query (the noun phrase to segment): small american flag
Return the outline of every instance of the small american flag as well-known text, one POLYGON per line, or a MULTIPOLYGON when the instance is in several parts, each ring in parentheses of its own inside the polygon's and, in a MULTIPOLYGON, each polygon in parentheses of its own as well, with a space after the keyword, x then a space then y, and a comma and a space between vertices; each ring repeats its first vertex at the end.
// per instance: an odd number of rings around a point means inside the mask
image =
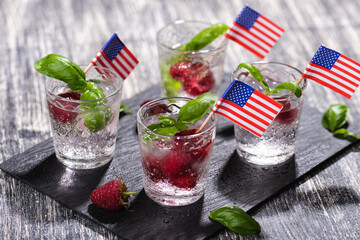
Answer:
POLYGON ((265 58, 265 56, 271 49, 281 36, 285 30, 280 27, 268 19, 247 6, 245 6, 235 20, 233 26, 229 28, 225 35, 228 38, 243 46, 261 59, 265 58))
POLYGON ((92 64, 98 66, 109 68, 119 74, 124 81, 126 78, 139 62, 136 57, 132 54, 118 37, 116 33, 114 33, 107 43, 103 47, 95 57, 92 61, 92 64))
POLYGON ((282 105, 271 98, 248 85, 235 79, 230 85, 223 95, 218 101, 212 110, 212 111, 221 115, 227 118, 260 138, 271 123, 282 109, 282 105))
POLYGON ((313 80, 317 82, 350 99, 358 87, 360 82, 360 64, 353 60, 341 54, 322 45, 317 51, 312 59, 309 63, 301 77, 313 80))

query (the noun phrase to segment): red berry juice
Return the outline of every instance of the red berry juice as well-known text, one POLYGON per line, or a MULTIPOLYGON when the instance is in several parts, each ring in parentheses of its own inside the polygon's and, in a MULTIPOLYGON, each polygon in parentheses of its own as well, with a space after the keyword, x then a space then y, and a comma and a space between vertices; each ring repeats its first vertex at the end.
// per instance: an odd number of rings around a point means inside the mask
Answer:
POLYGON ((198 129, 204 120, 201 120, 184 131, 179 131, 176 135, 171 137, 154 133, 147 128, 150 124, 159 123, 158 116, 163 115, 172 117, 176 120, 179 108, 188 101, 183 98, 176 98, 172 99, 161 99, 144 105, 138 112, 138 132, 144 177, 144 188, 147 195, 159 204, 176 206, 189 204, 201 198, 204 193, 211 155, 215 136, 216 118, 210 120, 206 127, 200 133, 195 134, 196 129, 198 129), (153 110, 157 105, 164 106, 168 106, 167 110, 157 115, 153 115, 153 110))

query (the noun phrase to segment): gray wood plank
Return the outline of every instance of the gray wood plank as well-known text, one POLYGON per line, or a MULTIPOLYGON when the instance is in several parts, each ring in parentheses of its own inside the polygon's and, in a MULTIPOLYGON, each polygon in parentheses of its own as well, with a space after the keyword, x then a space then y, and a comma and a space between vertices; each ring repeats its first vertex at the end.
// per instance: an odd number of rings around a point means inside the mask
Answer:
MULTIPOLYGON (((233 19, 243 6, 244 2, 233 0, 223 1, 219 0, 175 1, 156 0, 152 1, 140 0, 135 1, 113 0, 95 1, 66 0, 59 2, 40 0, 1 0, 0 5, 0 98, 0 162, 26 150, 50 137, 50 126, 48 121, 43 84, 44 78, 35 73, 32 66, 37 59, 51 52, 59 53, 69 57, 76 62, 86 64, 114 31, 121 33, 121 38, 138 57, 141 63, 126 81, 124 97, 129 98, 159 82, 159 75, 155 42, 155 31, 165 24, 176 19, 193 19, 231 24, 233 19)), ((360 60, 360 54, 358 29, 360 24, 358 16, 359 2, 354 0, 315 0, 293 1, 279 0, 267 1, 253 0, 246 3, 284 27, 286 31, 284 36, 271 52, 268 58, 285 62, 303 69, 321 43, 338 50, 353 59, 360 60)), ((309 202, 308 198, 287 211, 280 211, 287 198, 292 199, 294 192, 316 190, 328 186, 345 186, 349 188, 345 195, 351 190, 359 190, 359 162, 354 154, 349 158, 342 158, 332 165, 312 176, 304 182, 294 186, 262 206, 256 215, 263 218, 263 234, 260 238, 279 239, 297 238, 302 239, 313 238, 356 239, 359 227, 353 224, 355 219, 347 216, 359 216, 358 212, 354 211, 353 204, 341 204, 326 194, 318 197, 319 202, 331 203, 325 207, 317 210, 301 206, 309 202), (305 220, 300 223, 298 216, 305 220), (314 230, 308 231, 311 226, 314 230)), ((0 239, 116 239, 113 234, 71 211, 44 195, 0 171, 0 226, 2 230, 0 239)), ((309 88, 307 98, 312 108, 322 112, 332 103, 348 103, 350 102, 313 82, 309 88), (321 100, 317 99, 324 91, 326 95, 321 100)), ((234 43, 230 43, 225 64, 225 71, 229 73, 239 62, 256 60, 253 56, 234 43)), ((240 238, 236 235, 223 232, 218 236, 222 239, 240 238)), ((359 93, 350 100, 352 104, 359 106, 359 93)), ((358 108, 352 108, 351 113, 359 112, 358 108)), ((352 122, 358 121, 353 115, 352 122)))

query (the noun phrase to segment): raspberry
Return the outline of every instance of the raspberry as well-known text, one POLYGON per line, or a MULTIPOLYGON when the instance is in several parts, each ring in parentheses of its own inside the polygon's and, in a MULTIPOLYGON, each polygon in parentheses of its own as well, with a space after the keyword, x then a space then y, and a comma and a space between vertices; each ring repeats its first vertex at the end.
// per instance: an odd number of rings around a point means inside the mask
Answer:
POLYGON ((129 203, 128 200, 129 195, 136 193, 134 192, 128 192, 126 187, 123 181, 119 178, 117 179, 119 180, 114 180, 109 182, 94 190, 91 194, 90 198, 94 205, 101 208, 108 210, 117 210, 121 207, 123 206, 127 208, 129 203))
POLYGON ((78 113, 73 110, 80 104, 74 102, 70 102, 65 99, 77 100, 80 100, 80 94, 72 91, 66 91, 66 92, 58 94, 58 96, 64 98, 64 99, 57 99, 53 101, 57 104, 54 104, 49 101, 47 101, 51 118, 59 122, 64 124, 68 124, 70 123, 77 117, 78 113), (61 108, 55 105, 62 106, 61 108))
POLYGON ((187 173, 183 175, 178 176, 170 180, 172 181, 169 182, 175 186, 181 188, 189 189, 195 187, 197 183, 199 177, 197 172, 193 171, 189 172, 191 173, 187 173))
POLYGON ((170 67, 170 75, 175 79, 179 81, 184 82, 190 77, 191 73, 191 62, 189 62, 181 61, 177 63, 170 67))
POLYGON ((204 93, 209 91, 213 88, 215 84, 215 80, 213 76, 212 72, 208 71, 209 72, 200 72, 195 75, 191 76, 189 80, 184 83, 183 87, 185 92, 186 92, 191 96, 198 96, 204 93))

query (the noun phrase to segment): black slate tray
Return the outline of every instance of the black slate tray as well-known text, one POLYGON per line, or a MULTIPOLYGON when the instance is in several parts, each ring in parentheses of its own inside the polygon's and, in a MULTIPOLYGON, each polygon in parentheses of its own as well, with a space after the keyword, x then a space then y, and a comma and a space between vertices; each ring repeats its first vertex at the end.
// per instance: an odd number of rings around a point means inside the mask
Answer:
MULTIPOLYGON (((110 230, 120 237, 126 239, 199 239, 210 235, 222 228, 220 224, 210 221, 207 215, 214 209, 227 205, 236 205, 247 211, 274 194, 307 172, 348 146, 348 142, 333 138, 320 124, 322 114, 313 108, 305 101, 299 132, 297 139, 295 156, 284 164, 273 166, 258 166, 247 163, 239 158, 235 150, 235 143, 232 123, 220 116, 215 145, 213 151, 209 176, 205 196, 195 203, 184 207, 166 207, 158 205, 149 199, 144 192, 142 185, 142 172, 139 149, 135 130, 136 120, 136 112, 143 101, 160 96, 160 86, 155 86, 125 102, 134 111, 133 115, 125 115, 120 119, 116 150, 114 160, 106 166, 99 169, 75 171, 65 168, 55 157, 51 138, 20 154, 9 159, 1 164, 0 168, 11 175, 23 181, 43 193, 110 230), (131 207, 136 212, 128 212, 124 210, 113 212, 106 211, 93 206, 89 198, 91 191, 97 187, 115 178, 118 174, 127 184, 129 189, 137 191, 134 201, 131 207)), ((354 122, 353 127, 359 127, 354 122)))

